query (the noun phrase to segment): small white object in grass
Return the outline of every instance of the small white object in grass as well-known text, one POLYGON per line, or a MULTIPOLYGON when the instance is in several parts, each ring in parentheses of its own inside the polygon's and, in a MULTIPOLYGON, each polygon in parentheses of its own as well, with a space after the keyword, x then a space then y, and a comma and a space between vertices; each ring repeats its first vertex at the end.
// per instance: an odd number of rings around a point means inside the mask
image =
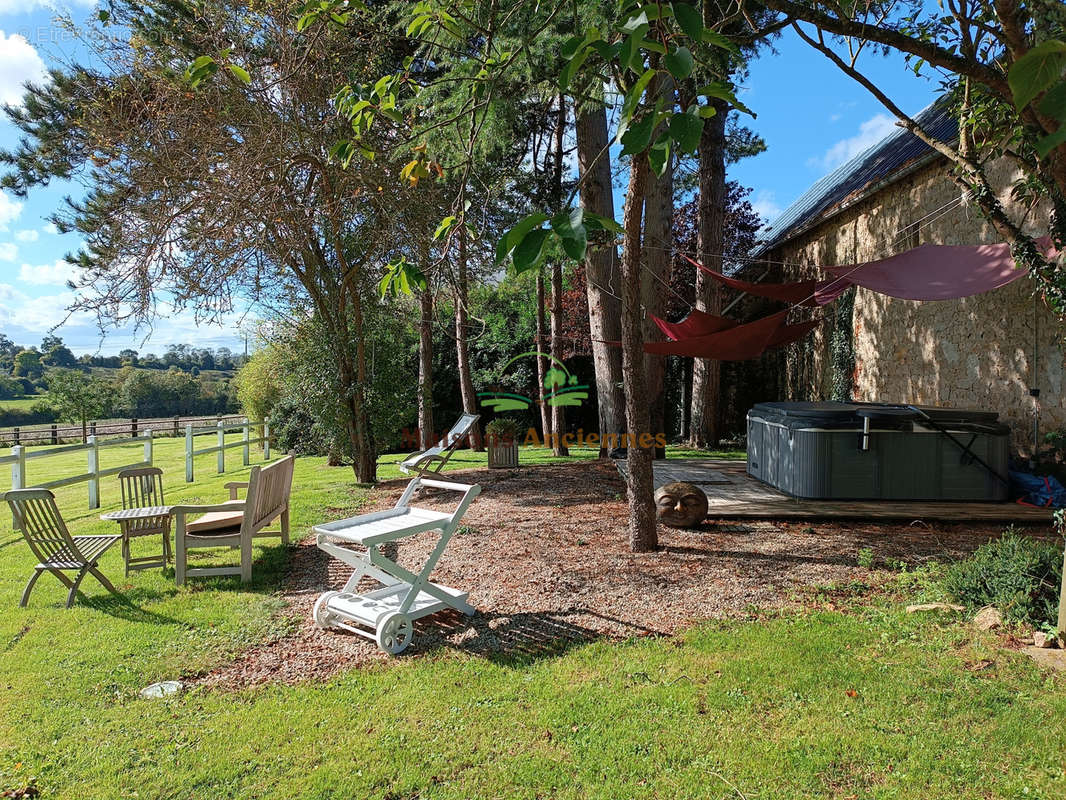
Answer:
POLYGON ((149 698, 159 698, 180 692, 183 688, 183 684, 179 681, 170 680, 154 683, 142 689, 140 693, 142 697, 149 698))
POLYGON ((940 602, 933 602, 911 605, 906 606, 906 612, 911 613, 935 611, 952 611, 957 612, 965 610, 963 606, 959 605, 940 602))

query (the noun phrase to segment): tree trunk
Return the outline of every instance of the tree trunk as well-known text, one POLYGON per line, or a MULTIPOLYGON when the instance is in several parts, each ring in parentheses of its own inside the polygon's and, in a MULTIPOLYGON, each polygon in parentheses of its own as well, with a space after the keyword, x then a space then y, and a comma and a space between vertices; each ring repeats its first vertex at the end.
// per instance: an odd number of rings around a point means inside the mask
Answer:
POLYGON ((546 304, 543 267, 538 267, 536 279, 536 341, 538 386, 537 393, 538 406, 540 411, 542 434, 546 447, 552 435, 551 414, 545 398, 545 383, 547 375, 547 369, 546 358, 540 354, 549 349, 545 309, 546 304))
MULTIPOLYGON (((616 248, 612 237, 609 244, 589 247, 585 262, 591 343, 597 393, 599 428, 601 439, 600 457, 605 457, 610 446, 608 437, 616 437, 624 430, 625 424, 622 390, 622 357, 619 348, 608 346, 605 342, 621 339, 620 283, 616 248)), ((583 208, 606 218, 615 219, 610 157, 607 152, 608 134, 605 106, 597 106, 577 115, 576 136, 580 174, 587 176, 580 189, 580 200, 583 208)))
MULTIPOLYGON (((563 265, 561 259, 555 259, 552 264, 551 283, 551 353, 554 365, 562 362, 562 321, 563 265)), ((564 145, 564 135, 567 115, 564 95, 560 94, 558 98, 558 114, 555 131, 555 176, 554 174, 556 202, 560 207, 563 201, 562 184, 564 145)), ((553 454, 557 457, 565 457, 570 454, 563 440, 566 430, 565 407, 561 405, 551 406, 553 438, 553 454)))
POLYGON ((418 424, 421 447, 426 450, 436 444, 433 416, 433 383, 432 378, 433 356, 432 330, 433 314, 433 295, 431 285, 427 285, 420 295, 418 396, 418 424))
MULTIPOLYGON (((673 174, 674 161, 671 155, 662 176, 649 174, 645 200, 644 247, 646 270, 642 278, 643 305, 646 313, 662 317, 666 306, 665 293, 669 291, 671 266, 674 197, 673 174)), ((645 355, 645 365, 651 434, 665 433, 665 403, 664 392, 665 356, 645 355)), ((670 78, 659 75, 653 81, 650 89, 651 95, 663 98, 665 107, 673 107, 674 84, 670 78)), ((644 321, 644 340, 661 341, 664 337, 649 316, 644 321)), ((655 448, 655 458, 665 458, 665 446, 655 448)))
POLYGON ((641 312, 642 283, 641 279, 642 217, 648 171, 648 155, 644 152, 633 156, 630 167, 630 179, 623 217, 624 241, 621 268, 622 294, 621 334, 627 442, 628 475, 627 479, 630 547, 635 552, 648 552, 657 549, 657 532, 653 492, 652 450, 648 441, 650 424, 643 347, 643 322, 641 312))
MULTIPOLYGON (((455 321, 457 360, 462 403, 464 412, 471 414, 477 413, 477 401, 471 374, 468 333, 468 277, 466 229, 464 221, 459 230, 456 296, 455 301, 455 321)), ((484 447, 480 424, 474 424, 470 436, 470 447, 476 451, 482 451, 484 447)))
POLYGON ((82 438, 82 443, 87 445, 87 421, 86 417, 82 416, 81 420, 82 438))
MULTIPOLYGON (((698 245, 697 260, 716 271, 723 271, 722 252, 724 248, 724 222, 726 207, 725 157, 726 138, 725 133, 728 104, 714 99, 713 104, 718 113, 706 122, 699 146, 698 245)), ((718 439, 718 411, 720 392, 720 362, 698 358, 694 364, 689 440, 690 446, 702 448, 715 446, 718 439)), ((696 270, 696 309, 710 313, 719 313, 721 300, 718 282, 700 270, 696 270)))

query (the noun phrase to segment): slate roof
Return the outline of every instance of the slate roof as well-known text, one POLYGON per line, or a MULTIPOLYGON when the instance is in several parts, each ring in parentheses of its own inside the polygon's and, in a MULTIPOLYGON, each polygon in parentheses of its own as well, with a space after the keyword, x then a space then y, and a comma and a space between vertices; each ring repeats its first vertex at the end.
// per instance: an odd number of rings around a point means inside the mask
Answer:
MULTIPOLYGON (((792 205, 759 234, 759 239, 751 252, 751 256, 757 256, 792 238, 802 231, 830 217, 845 205, 865 194, 874 187, 901 175, 905 170, 934 153, 930 147, 908 131, 898 128, 882 140, 831 172, 816 183, 792 205)), ((953 142, 958 136, 957 120, 947 112, 947 104, 938 101, 926 108, 915 118, 925 130, 940 141, 953 142)))

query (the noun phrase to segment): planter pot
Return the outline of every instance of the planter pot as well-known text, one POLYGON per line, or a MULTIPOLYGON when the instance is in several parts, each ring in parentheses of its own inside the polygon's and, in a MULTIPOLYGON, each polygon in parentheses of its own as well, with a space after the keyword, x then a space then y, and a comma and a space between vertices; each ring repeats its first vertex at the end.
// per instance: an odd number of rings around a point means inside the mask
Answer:
POLYGON ((487 449, 488 455, 488 468, 514 468, 518 466, 518 445, 516 441, 509 444, 489 444, 487 449))

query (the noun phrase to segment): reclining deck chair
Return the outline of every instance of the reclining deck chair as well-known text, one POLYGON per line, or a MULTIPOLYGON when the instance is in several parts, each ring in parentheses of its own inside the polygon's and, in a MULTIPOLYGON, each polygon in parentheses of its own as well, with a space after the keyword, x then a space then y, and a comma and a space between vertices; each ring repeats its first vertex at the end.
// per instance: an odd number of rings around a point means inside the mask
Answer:
POLYGON ((418 477, 410 482, 394 508, 315 526, 318 548, 355 568, 342 591, 327 591, 318 598, 313 609, 313 619, 321 629, 337 628, 375 640, 381 650, 394 655, 403 651, 413 640, 413 621, 450 607, 468 615, 474 612, 466 592, 430 582, 429 577, 470 504, 480 492, 480 486, 446 482, 418 477), (415 574, 384 555, 379 548, 418 533, 439 530, 439 541, 419 572, 415 574), (414 507, 409 504, 415 492, 422 486, 461 493, 462 497, 452 513, 414 507), (357 586, 364 576, 375 579, 382 587, 360 593, 357 586), (361 551, 351 549, 351 544, 365 549, 361 551))
POLYGON ((294 457, 288 456, 265 467, 254 466, 247 482, 230 482, 225 485, 230 492, 230 501, 209 505, 182 505, 173 507, 172 512, 175 516, 175 577, 177 585, 183 585, 187 576, 228 575, 239 574, 243 583, 250 582, 252 567, 252 539, 278 535, 285 545, 289 540, 289 499, 293 475, 294 457), (188 569, 187 554, 190 548, 211 548, 234 547, 240 549, 240 566, 188 569), (267 525, 280 518, 280 525, 278 530, 266 530, 267 525), (248 488, 245 500, 236 499, 239 488, 248 488), (203 513, 199 519, 187 521, 187 515, 203 513))
POLYGON ((446 464, 454 452, 468 435, 480 418, 479 414, 464 413, 452 428, 438 444, 422 452, 409 455, 399 466, 400 470, 406 474, 417 473, 420 477, 432 473, 439 473, 446 464))
POLYGON ((46 489, 29 489, 10 490, 3 495, 11 509, 16 526, 20 529, 31 550, 39 561, 22 595, 19 606, 25 607, 35 582, 44 571, 50 572, 69 589, 66 607, 71 608, 80 584, 86 573, 92 574, 110 593, 118 594, 117 590, 98 569, 98 558, 108 549, 122 539, 122 535, 95 535, 71 536, 57 508, 53 493, 46 489), (72 582, 63 571, 76 571, 77 575, 72 582))

